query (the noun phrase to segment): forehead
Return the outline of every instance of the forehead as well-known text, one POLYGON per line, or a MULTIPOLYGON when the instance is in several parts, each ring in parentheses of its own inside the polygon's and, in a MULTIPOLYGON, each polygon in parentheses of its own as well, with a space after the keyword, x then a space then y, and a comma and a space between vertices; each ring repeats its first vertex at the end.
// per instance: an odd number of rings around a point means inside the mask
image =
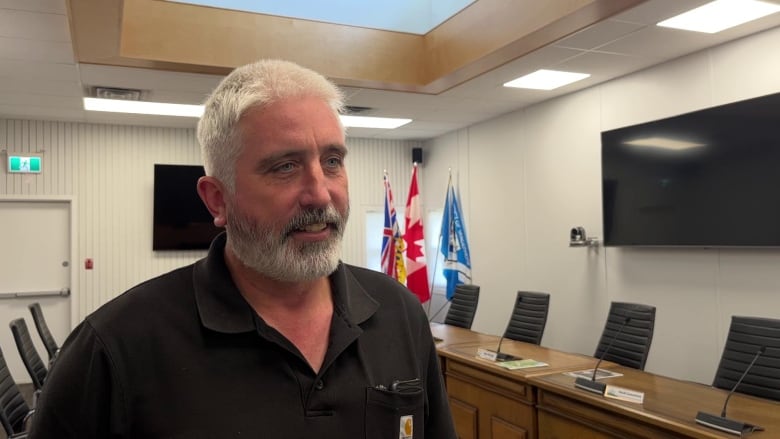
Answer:
POLYGON ((335 112, 324 100, 314 97, 299 97, 282 99, 264 107, 252 107, 246 111, 239 122, 242 142, 244 146, 249 145, 275 147, 294 146, 298 147, 307 146, 344 145, 345 141, 343 129, 335 112))

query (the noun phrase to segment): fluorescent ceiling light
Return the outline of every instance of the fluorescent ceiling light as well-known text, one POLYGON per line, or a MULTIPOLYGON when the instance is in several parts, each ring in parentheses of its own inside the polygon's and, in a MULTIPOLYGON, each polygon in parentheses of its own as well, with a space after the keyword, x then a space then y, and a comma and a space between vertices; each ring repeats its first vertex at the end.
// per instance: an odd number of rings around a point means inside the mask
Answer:
POLYGON ((162 103, 138 101, 92 98, 84 97, 84 109, 90 111, 114 112, 138 114, 191 117, 198 118, 203 114, 203 105, 193 105, 162 103))
POLYGON ((343 125, 347 127, 374 128, 385 129, 394 129, 407 124, 411 122, 413 119, 375 117, 359 116, 341 115, 340 117, 343 125))
POLYGON ((780 11, 780 5, 756 0, 717 0, 658 23, 659 26, 706 33, 715 33, 780 11))
POLYGON ((663 137, 649 137, 647 138, 642 138, 630 141, 624 142, 624 144, 629 145, 660 148, 672 150, 682 150, 705 146, 703 143, 698 143, 663 137))
MULTIPOLYGON (((204 105, 191 105, 134 101, 109 99, 91 98, 84 97, 84 109, 90 111, 114 112, 125 113, 157 115, 192 117, 198 118, 202 116, 204 109, 204 105)), ((345 127, 377 128, 382 129, 393 129, 410 123, 412 119, 355 116, 340 115, 342 123, 345 127)))
POLYGON ((552 90, 586 78, 591 74, 568 72, 542 69, 535 72, 502 84, 507 87, 547 90, 552 90))

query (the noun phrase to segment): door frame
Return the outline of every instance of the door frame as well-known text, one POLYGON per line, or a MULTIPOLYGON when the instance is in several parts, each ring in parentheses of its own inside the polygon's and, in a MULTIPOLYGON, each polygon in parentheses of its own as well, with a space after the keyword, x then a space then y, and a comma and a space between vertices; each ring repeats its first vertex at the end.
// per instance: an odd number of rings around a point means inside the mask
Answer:
POLYGON ((69 245, 70 291, 70 331, 81 321, 77 315, 79 295, 78 292, 78 270, 76 245, 77 239, 77 205, 76 198, 71 195, 45 195, 41 196, 33 195, 0 195, 0 203, 10 202, 49 203, 62 203, 67 205, 69 211, 70 233, 69 245))

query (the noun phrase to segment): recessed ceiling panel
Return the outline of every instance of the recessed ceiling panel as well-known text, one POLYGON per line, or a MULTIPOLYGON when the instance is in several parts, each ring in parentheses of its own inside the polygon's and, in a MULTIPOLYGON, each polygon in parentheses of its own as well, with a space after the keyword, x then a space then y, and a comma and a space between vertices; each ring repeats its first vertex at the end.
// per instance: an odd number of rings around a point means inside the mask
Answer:
POLYGON ((168 0, 168 1, 272 15, 325 22, 330 23, 418 34, 425 34, 473 2, 474 0, 333 0, 328 1, 316 0, 287 0, 283 1, 269 0, 168 0))

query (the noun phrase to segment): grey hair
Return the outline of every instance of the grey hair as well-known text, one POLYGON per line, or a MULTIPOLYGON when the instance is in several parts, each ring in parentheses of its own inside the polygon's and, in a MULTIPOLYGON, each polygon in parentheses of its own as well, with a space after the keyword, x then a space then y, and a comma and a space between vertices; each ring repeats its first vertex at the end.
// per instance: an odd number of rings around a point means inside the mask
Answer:
POLYGON ((203 115, 198 122, 197 137, 200 144, 206 175, 214 176, 222 182, 230 193, 235 193, 235 165, 242 148, 241 139, 238 123, 245 112, 251 108, 268 106, 282 99, 302 97, 315 97, 323 99, 338 116, 344 106, 343 95, 337 86, 320 74, 291 62, 279 60, 261 60, 237 68, 224 78, 206 101, 203 115))

